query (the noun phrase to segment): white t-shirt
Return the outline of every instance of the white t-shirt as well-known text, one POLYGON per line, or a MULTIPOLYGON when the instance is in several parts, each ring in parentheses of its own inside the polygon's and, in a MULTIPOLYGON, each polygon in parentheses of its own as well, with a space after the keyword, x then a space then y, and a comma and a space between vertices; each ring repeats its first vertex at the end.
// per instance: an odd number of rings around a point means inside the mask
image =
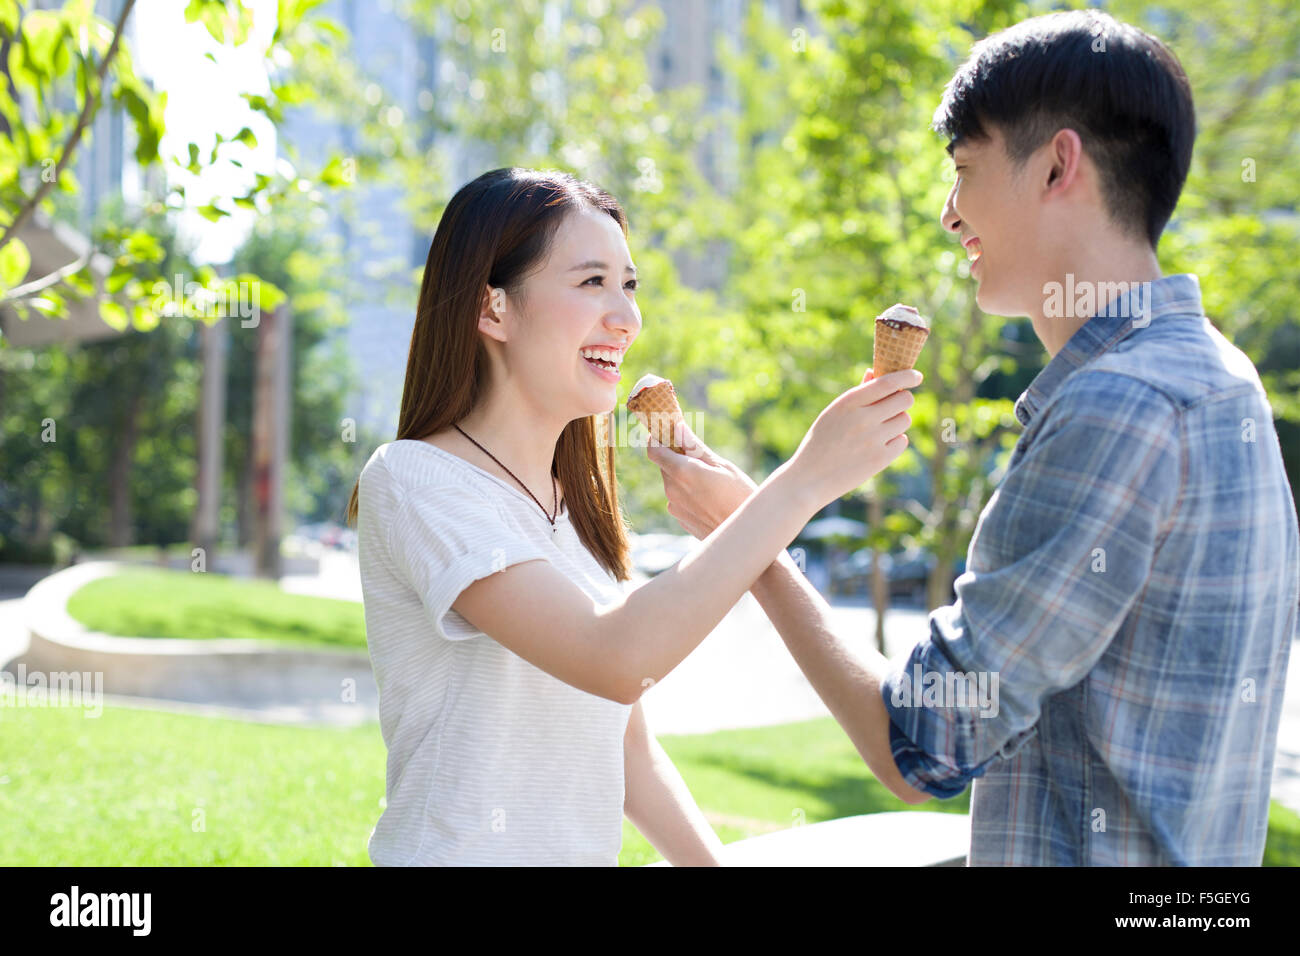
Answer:
POLYGON ((546 559, 602 606, 619 601, 624 591, 583 546, 563 506, 554 530, 536 503, 520 488, 428 442, 399 440, 378 447, 359 476, 358 544, 368 648, 378 687, 381 730, 387 748, 386 803, 367 848, 374 865, 616 865, 621 843, 624 793, 623 740, 631 707, 574 688, 530 664, 469 623, 449 607, 469 584, 515 563, 546 559))

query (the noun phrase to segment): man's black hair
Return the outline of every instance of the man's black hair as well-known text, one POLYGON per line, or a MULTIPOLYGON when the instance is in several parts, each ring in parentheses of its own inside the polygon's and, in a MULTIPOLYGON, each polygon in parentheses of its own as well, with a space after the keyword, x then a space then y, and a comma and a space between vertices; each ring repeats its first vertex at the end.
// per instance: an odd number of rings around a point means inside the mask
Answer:
POLYGON ((1135 235, 1145 235, 1153 248, 1172 214, 1188 172, 1196 129, 1190 85, 1178 60, 1159 40, 1096 9, 1055 13, 1029 19, 980 41, 949 83, 933 119, 933 128, 949 138, 949 153, 964 140, 988 139, 988 123, 1001 131, 1009 156, 1018 166, 1063 127, 1078 132, 1085 152, 1099 170, 1104 199, 1112 220, 1135 235))

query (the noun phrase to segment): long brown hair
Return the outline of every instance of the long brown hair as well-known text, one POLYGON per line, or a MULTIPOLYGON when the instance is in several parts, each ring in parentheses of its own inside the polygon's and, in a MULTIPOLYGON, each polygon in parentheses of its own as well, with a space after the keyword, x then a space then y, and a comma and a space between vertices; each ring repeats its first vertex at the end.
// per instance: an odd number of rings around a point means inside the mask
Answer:
MULTIPOLYGON (((545 258, 560 222, 569 211, 586 207, 609 213, 627 236, 626 216, 617 201, 601 188, 560 172, 510 168, 491 170, 461 188, 446 206, 434 236, 425 267, 410 346, 396 439, 420 439, 453 426, 471 411, 487 386, 488 355, 477 329, 485 285, 515 292, 525 276, 545 258)), ((612 433, 607 414, 576 419, 566 425, 557 442, 551 472, 562 484, 571 521, 587 550, 618 582, 629 579, 631 566, 627 527, 618 502, 612 433)), ((357 525, 359 480, 352 490, 346 511, 349 526, 357 525)))

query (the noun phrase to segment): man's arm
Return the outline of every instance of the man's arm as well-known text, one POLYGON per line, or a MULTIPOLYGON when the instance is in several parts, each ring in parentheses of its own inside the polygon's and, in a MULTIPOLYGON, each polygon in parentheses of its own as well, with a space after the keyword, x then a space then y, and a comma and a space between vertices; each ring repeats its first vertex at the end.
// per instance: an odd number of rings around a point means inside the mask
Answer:
POLYGON ((911 805, 929 801, 930 795, 909 785, 898 770, 891 752, 889 715, 882 700, 880 686, 890 667, 889 661, 872 647, 855 647, 835 633, 830 624, 829 606, 785 552, 757 580, 751 591, 782 638, 794 659, 874 774, 892 793, 911 805))
MULTIPOLYGON (((857 650, 832 631, 828 604, 783 550, 750 589, 779 633, 796 662, 877 778, 893 793, 911 805, 925 802, 931 795, 910 786, 900 773, 891 752, 890 720, 881 695, 880 686, 890 662, 872 648, 857 650)), ((687 451, 685 456, 668 450, 650 436, 647 447, 648 458, 661 467, 669 513, 691 534, 703 539, 753 493, 757 485, 740 469, 705 446, 683 421, 679 423, 676 439, 687 451)))
MULTIPOLYGON (((958 795, 994 761, 1010 759, 1036 732, 1044 700, 1082 680, 1102 656, 1146 585, 1160 533, 1180 493, 1182 427, 1176 407, 1160 392, 1132 376, 1102 370, 1076 373, 1041 419, 1031 443, 1019 445, 1000 487, 980 518, 966 572, 956 583, 957 603, 931 612, 929 628, 897 671, 875 652, 863 653, 833 639, 821 597, 794 572, 767 569, 752 588, 804 671, 874 771, 896 793, 887 775, 896 771, 910 785, 942 798, 958 795), (922 674, 922 686, 911 687, 915 673, 922 674)), ((686 433, 687 457, 651 446, 648 454, 663 470, 670 513, 692 534, 706 533, 755 487, 737 469, 686 433)))

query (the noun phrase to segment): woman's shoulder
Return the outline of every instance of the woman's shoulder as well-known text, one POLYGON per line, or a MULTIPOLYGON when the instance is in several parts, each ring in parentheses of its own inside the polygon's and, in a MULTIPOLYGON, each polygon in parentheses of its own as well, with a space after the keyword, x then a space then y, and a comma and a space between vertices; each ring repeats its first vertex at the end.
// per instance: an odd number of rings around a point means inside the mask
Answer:
POLYGON ((422 498, 444 496, 462 499, 490 501, 489 488, 485 487, 490 481, 470 465, 449 452, 423 440, 400 439, 384 443, 377 447, 361 471, 361 485, 363 490, 367 487, 398 497, 417 495, 422 498))

